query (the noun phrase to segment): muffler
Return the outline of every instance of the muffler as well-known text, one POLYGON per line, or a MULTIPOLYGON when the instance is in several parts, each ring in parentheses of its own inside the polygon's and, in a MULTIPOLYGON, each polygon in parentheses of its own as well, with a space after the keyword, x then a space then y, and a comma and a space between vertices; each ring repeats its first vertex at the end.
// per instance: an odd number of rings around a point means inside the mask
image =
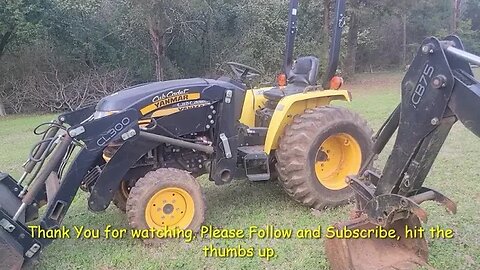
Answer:
MULTIPOLYGON (((330 264, 332 270, 362 270, 385 269, 416 269, 421 266, 430 268, 427 263, 428 257, 428 247, 425 238, 405 238, 405 232, 406 228, 411 229, 420 228, 421 224, 420 219, 412 213, 408 218, 395 221, 389 224, 385 229, 394 229, 399 239, 384 238, 352 239, 336 238, 326 239, 325 245, 327 258, 330 264)), ((335 224, 336 229, 341 230, 346 227, 351 230, 358 229, 362 230, 374 229, 377 225, 370 222, 365 215, 364 216, 341 223, 335 224)))

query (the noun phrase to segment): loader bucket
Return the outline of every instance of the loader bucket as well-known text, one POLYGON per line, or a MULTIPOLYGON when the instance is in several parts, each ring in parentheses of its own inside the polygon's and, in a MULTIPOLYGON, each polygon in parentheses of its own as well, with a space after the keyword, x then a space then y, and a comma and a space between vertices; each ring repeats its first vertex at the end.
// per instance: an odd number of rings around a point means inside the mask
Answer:
MULTIPOLYGON (((396 235, 401 237, 401 240, 376 238, 364 239, 342 239, 338 238, 326 239, 325 245, 327 258, 330 264, 332 270, 343 270, 398 269, 404 270, 409 269, 416 269, 422 266, 427 268, 431 268, 427 265, 428 253, 428 247, 425 238, 405 238, 405 225, 412 229, 421 226, 420 220, 414 214, 408 218, 395 221, 384 229, 395 229, 396 235)), ((336 229, 340 230, 345 227, 349 229, 373 229, 377 225, 370 223, 366 217, 360 217, 343 223, 335 224, 336 229)))
MULTIPOLYGON (((23 253, 24 249, 22 246, 9 231, 13 230, 12 226, 19 225, 10 223, 6 218, 12 218, 21 205, 21 200, 14 193, 10 191, 9 186, 16 183, 9 175, 0 172, 0 269, 20 269, 23 263, 24 259, 23 253)), ((25 222, 25 215, 23 214, 18 217, 18 222, 24 224, 25 222)))
POLYGON ((0 269, 21 269, 24 259, 22 246, 2 228, 0 228, 0 269))

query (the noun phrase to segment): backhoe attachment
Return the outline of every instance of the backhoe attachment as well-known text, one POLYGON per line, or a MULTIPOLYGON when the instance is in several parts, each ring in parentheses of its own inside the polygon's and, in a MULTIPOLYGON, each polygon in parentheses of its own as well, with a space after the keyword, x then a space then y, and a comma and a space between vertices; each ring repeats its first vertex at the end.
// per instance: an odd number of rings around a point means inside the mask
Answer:
POLYGON ((439 192, 423 186, 424 181, 454 123, 458 120, 476 135, 480 137, 480 84, 474 77, 469 63, 480 64, 480 57, 464 51, 460 39, 455 36, 450 36, 441 41, 433 37, 424 40, 402 82, 402 97, 401 102, 376 134, 373 153, 368 164, 362 168, 357 176, 348 177, 346 181, 356 193, 356 204, 352 220, 334 225, 337 229, 366 230, 377 228, 394 229, 398 238, 343 239, 337 238, 327 239, 325 244, 327 257, 333 269, 415 269, 421 266, 431 268, 428 264, 428 246, 424 236, 408 234, 422 226, 427 220, 427 212, 419 205, 426 201, 435 201, 445 207, 449 213, 456 213, 456 206, 454 202, 439 192), (367 169, 371 166, 375 156, 381 153, 387 143, 392 137, 396 130, 397 134, 392 151, 381 174, 367 169))

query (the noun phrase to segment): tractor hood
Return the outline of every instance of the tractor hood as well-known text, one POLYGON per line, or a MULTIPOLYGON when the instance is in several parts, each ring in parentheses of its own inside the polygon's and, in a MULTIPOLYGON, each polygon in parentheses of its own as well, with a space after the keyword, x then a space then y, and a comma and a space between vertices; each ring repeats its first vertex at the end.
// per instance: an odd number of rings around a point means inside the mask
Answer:
POLYGON ((103 98, 99 102, 96 107, 97 111, 107 112, 114 111, 120 111, 132 107, 137 107, 134 105, 139 105, 151 103, 156 100, 170 96, 174 96, 190 90, 190 88, 204 88, 209 85, 206 79, 195 78, 193 79, 173 80, 140 84, 120 91, 103 98))

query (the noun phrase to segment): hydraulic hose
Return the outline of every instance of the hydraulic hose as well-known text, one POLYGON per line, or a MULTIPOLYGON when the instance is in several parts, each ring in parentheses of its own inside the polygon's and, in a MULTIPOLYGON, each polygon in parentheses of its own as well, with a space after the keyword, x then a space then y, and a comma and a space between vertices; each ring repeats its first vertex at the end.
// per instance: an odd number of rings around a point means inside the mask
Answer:
POLYGON ((29 204, 31 204, 38 193, 43 187, 46 181, 49 176, 58 166, 59 162, 61 162, 67 151, 69 147, 72 142, 72 138, 66 133, 61 140, 59 144, 53 152, 42 171, 39 173, 37 178, 33 180, 25 195, 22 200, 22 204, 18 210, 12 220, 17 220, 21 214, 29 204))

